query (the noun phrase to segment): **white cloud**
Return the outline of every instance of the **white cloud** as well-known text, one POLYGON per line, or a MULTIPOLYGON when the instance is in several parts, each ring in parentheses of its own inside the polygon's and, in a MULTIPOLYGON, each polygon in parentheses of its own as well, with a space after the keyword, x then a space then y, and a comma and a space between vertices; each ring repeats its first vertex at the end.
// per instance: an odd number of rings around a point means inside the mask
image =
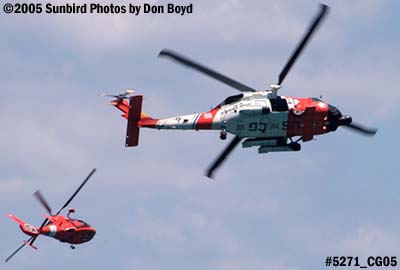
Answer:
POLYGON ((244 258, 242 257, 238 258, 236 257, 228 258, 224 258, 220 260, 215 264, 217 269, 225 270, 232 269, 230 270, 253 269, 263 269, 286 270, 294 270, 299 268, 290 266, 282 262, 276 262, 275 260, 271 259, 260 258, 256 256, 249 256, 244 258))
POLYGON ((366 224, 359 227, 352 231, 348 232, 345 236, 332 241, 333 242, 332 247, 336 252, 340 252, 344 254, 351 254, 359 256, 363 256, 366 258, 370 256, 383 255, 391 256, 394 251, 399 249, 399 235, 395 232, 390 231, 385 227, 369 225, 366 224))

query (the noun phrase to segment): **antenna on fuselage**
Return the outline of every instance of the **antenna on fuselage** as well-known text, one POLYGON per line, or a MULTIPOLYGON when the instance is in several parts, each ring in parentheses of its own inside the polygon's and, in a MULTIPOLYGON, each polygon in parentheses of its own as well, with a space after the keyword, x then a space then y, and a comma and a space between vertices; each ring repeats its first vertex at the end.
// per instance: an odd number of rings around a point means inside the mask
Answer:
POLYGON ((278 90, 282 87, 279 85, 270 85, 270 90, 268 90, 272 93, 271 94, 270 98, 275 99, 277 98, 277 94, 278 90))

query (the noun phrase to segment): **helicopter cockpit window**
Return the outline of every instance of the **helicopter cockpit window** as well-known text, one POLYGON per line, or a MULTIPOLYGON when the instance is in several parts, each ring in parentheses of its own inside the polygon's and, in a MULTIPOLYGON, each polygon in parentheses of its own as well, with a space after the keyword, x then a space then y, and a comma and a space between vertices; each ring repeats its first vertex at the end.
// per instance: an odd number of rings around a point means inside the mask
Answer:
POLYGON ((243 98, 244 95, 242 94, 237 94, 239 95, 230 96, 225 99, 221 104, 221 105, 225 105, 233 103, 243 98))
POLYGON ((277 98, 279 99, 270 99, 271 107, 272 111, 279 112, 287 111, 289 110, 288 105, 286 99, 282 98, 277 98))
POLYGON ((73 222, 72 223, 78 228, 82 227, 86 227, 91 226, 84 221, 76 219, 75 219, 71 221, 73 222))

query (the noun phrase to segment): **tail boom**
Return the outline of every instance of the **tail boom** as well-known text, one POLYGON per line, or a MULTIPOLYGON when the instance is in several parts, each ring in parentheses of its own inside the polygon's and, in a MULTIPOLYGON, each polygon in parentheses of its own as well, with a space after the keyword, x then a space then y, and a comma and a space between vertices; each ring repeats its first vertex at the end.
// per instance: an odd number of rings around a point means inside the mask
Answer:
POLYGON ((191 129, 196 130, 204 129, 208 130, 213 129, 221 130, 221 122, 217 120, 221 110, 219 106, 207 112, 185 115, 162 119, 155 119, 142 112, 143 95, 138 95, 129 97, 129 102, 127 99, 121 98, 112 101, 109 103, 124 113, 122 115, 127 121, 127 125, 125 141, 125 147, 131 147, 138 146, 139 142, 139 135, 141 127, 160 129, 185 130, 191 129))
POLYGON ((15 222, 19 224, 21 230, 26 234, 32 236, 36 236, 40 234, 39 229, 30 224, 27 223, 15 216, 11 214, 8 214, 9 218, 10 218, 15 221, 15 222))

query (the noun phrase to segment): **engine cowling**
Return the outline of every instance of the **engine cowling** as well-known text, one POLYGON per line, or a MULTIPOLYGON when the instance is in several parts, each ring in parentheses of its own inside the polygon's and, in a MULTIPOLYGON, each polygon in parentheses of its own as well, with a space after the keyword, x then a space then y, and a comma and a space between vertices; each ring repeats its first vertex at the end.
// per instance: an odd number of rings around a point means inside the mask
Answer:
POLYGON ((243 109, 240 110, 239 113, 240 116, 247 116, 262 115, 270 113, 270 109, 269 107, 257 106, 258 107, 254 107, 243 109))

